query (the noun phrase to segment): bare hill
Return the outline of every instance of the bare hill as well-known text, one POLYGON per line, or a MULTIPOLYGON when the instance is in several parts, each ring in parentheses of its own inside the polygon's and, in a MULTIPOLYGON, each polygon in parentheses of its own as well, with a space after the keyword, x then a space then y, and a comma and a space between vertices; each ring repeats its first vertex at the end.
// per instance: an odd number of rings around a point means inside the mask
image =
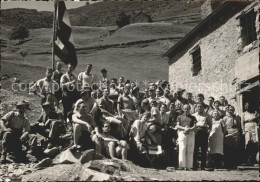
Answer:
MULTIPOLYGON (((90 26, 99 27, 110 26, 114 26, 117 19, 118 15, 121 11, 125 12, 133 18, 136 14, 142 11, 152 17, 153 21, 178 21, 191 23, 195 23, 200 21, 200 7, 201 3, 197 2, 187 3, 183 1, 172 1, 133 1, 124 2, 126 1, 118 2, 103 2, 87 5, 74 9, 69 10, 72 25, 79 26, 90 26)), ((53 16, 52 12, 45 11, 41 12, 34 10, 16 8, 14 9, 10 9, 2 10, 2 20, 1 24, 11 26, 17 26, 21 24, 27 27, 32 29, 39 28, 52 28, 52 20, 53 16)))

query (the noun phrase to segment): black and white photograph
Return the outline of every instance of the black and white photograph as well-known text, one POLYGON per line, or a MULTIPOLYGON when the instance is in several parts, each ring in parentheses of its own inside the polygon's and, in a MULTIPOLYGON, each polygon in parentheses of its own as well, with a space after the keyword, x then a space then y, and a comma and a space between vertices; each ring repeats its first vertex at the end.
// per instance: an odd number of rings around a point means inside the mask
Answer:
POLYGON ((0 49, 0 181, 184 181, 259 181, 259 127, 260 123, 259 88, 259 42, 260 32, 259 19, 260 3, 256 0, 1 0, 0 49))

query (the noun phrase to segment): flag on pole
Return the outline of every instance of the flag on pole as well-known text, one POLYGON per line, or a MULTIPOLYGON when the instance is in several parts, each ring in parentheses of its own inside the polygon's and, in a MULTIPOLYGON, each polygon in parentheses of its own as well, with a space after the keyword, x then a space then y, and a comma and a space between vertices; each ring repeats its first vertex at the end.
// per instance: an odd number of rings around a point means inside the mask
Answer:
POLYGON ((66 9, 65 3, 66 2, 57 0, 56 2, 55 0, 55 14, 56 14, 54 26, 56 26, 55 29, 54 48, 54 54, 58 56, 65 64, 69 64, 69 63, 76 67, 77 63, 77 59, 76 52, 75 48, 73 44, 72 31, 70 22, 68 12, 66 9))

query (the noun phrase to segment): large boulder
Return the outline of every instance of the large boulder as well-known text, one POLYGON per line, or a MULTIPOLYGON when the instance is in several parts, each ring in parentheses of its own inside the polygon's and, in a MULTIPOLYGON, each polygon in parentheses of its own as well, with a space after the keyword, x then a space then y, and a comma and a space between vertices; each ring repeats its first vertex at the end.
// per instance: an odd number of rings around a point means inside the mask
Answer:
POLYGON ((81 152, 73 151, 69 149, 68 149, 63 152, 61 154, 59 158, 59 163, 64 164, 78 163, 80 158, 81 158, 81 152))
POLYGON ((82 164, 84 164, 92 160, 101 160, 106 158, 101 154, 97 153, 96 152, 94 149, 90 149, 85 151, 82 153, 80 160, 79 158, 79 162, 82 164))

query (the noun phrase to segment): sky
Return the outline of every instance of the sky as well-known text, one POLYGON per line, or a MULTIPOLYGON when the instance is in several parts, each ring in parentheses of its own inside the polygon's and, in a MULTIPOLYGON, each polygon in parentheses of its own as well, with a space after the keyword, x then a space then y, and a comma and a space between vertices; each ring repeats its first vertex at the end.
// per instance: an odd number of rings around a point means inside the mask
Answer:
MULTIPOLYGON (((7 9, 18 8, 35 9, 39 11, 53 11, 54 9, 54 2, 52 1, 33 1, 35 0, 28 1, 16 0, 18 1, 11 0, 13 1, 8 0, 10 1, 1 1, 1 9, 7 9)), ((65 2, 67 9, 71 9, 79 7, 85 5, 87 1, 73 1, 67 0, 69 1, 65 1, 65 2)))

